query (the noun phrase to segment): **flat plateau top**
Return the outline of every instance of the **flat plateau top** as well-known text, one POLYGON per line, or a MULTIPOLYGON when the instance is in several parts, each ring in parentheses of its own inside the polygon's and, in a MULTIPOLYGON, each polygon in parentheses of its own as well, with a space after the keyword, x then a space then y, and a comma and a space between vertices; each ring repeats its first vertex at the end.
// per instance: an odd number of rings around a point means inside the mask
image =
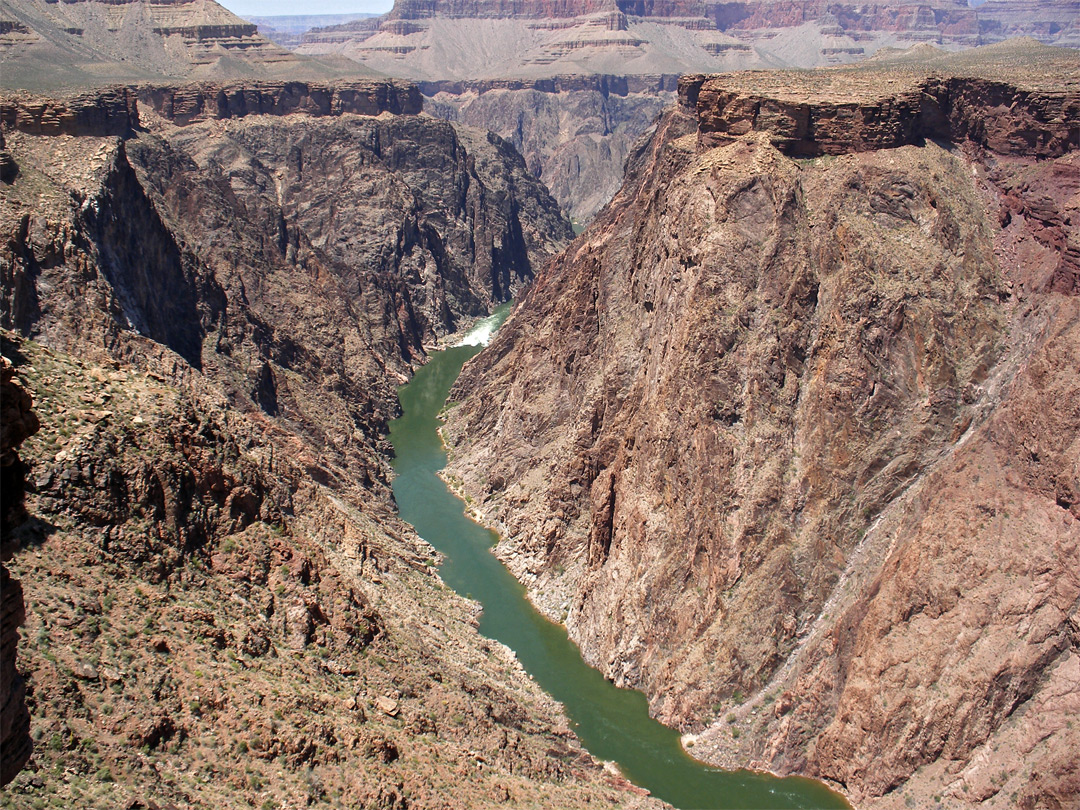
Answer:
POLYGON ((1021 89, 1045 91, 1080 91, 1080 50, 1045 45, 1031 39, 1023 38, 960 52, 945 52, 928 45, 920 45, 905 51, 889 50, 854 66, 808 70, 743 71, 709 76, 708 81, 722 82, 725 89, 770 97, 786 101, 826 103, 868 102, 913 91, 930 75, 970 77, 1006 82, 1021 89))

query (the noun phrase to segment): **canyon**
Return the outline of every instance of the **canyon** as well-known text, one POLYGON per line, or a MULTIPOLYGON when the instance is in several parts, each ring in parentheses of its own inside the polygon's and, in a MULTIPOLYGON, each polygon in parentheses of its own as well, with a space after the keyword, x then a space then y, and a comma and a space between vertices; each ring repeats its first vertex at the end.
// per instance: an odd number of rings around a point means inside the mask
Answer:
POLYGON ((521 289, 544 261, 570 241, 570 225, 509 144, 496 137, 421 115, 416 85, 391 81, 263 82, 140 85, 41 96, 19 91, 3 95, 0 206, 4 411, 3 748, 4 806, 244 807, 292 804, 389 808, 456 806, 463 784, 477 807, 527 801, 546 808, 602 804, 658 807, 585 753, 554 703, 527 677, 507 649, 478 635, 473 605, 444 588, 436 573, 438 554, 395 515, 385 423, 397 410, 396 389, 422 361, 428 348, 521 289), (25 511, 9 499, 25 487, 25 511))
POLYGON ((1080 581, 1078 354, 1080 67, 1075 51, 1006 42, 935 61, 932 73, 910 59, 842 70, 686 76, 679 83, 679 102, 630 157, 625 185, 589 228, 534 282, 488 350, 466 366, 453 392, 444 432, 451 459, 447 475, 502 538, 496 550, 545 615, 564 622, 586 658, 616 683, 645 690, 654 716, 683 730, 693 755, 714 763, 812 775, 841 786, 859 807, 1073 807, 1080 792, 1076 778, 1080 581))
POLYGON ((1044 0, 922 4, 400 1, 388 15, 308 32, 293 54, 209 0, 18 0, 0 11, 0 331, 3 347, 3 564, 0 600, 0 807, 461 807, 664 806, 583 748, 573 724, 506 646, 482 635, 491 618, 440 578, 441 555, 398 515, 388 423, 400 413, 397 389, 478 317, 516 296, 520 303, 491 346, 466 365, 445 409, 446 481, 500 538, 496 551, 542 613, 562 625, 604 678, 644 692, 649 712, 705 764, 819 778, 862 807, 1076 807, 1080 695, 1080 390, 1080 242, 1080 59, 1075 4, 1044 0))

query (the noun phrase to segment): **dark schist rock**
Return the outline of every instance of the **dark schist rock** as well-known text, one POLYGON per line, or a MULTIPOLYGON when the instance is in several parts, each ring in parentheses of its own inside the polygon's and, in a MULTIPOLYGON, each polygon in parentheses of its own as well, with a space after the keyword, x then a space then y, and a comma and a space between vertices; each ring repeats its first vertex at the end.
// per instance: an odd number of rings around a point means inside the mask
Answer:
POLYGON ((3 563, 9 560, 16 547, 11 533, 28 518, 24 505, 26 467, 17 453, 20 444, 39 430, 40 424, 32 409, 33 402, 29 392, 15 378, 15 369, 5 356, 0 361, 0 785, 8 784, 31 757, 30 719, 25 700, 25 685, 17 669, 18 628, 26 621, 21 583, 12 578, 3 563))

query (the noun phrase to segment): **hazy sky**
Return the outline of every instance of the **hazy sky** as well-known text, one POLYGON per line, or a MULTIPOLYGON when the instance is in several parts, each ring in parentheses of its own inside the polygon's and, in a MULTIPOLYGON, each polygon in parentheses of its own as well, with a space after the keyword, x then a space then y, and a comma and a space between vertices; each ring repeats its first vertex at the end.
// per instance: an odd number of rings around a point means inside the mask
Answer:
POLYGON ((224 6, 236 14, 257 16, 331 14, 360 12, 381 13, 389 11, 393 4, 393 0, 304 0, 300 3, 295 0, 217 0, 224 6))

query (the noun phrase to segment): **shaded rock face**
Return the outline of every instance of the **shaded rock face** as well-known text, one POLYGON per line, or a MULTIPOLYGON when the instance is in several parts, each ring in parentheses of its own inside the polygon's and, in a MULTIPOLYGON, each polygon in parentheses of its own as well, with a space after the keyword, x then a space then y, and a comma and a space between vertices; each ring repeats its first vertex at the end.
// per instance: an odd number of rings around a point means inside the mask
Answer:
POLYGON ((423 347, 513 295, 531 278, 535 267, 570 238, 569 223, 505 141, 418 116, 253 116, 172 127, 144 109, 142 116, 154 130, 123 141, 85 137, 59 141, 12 133, 7 142, 21 163, 50 160, 70 167, 72 193, 51 198, 52 211, 19 196, 20 181, 11 186, 4 273, 3 325, 63 347, 89 343, 97 351, 136 359, 146 349, 127 340, 128 329, 176 353, 189 366, 222 380, 234 404, 298 422, 321 450, 322 462, 311 461, 312 474, 334 477, 348 466, 348 486, 385 487, 386 471, 373 452, 396 403, 395 386, 423 356, 423 347))
POLYGON ((26 466, 17 452, 20 445, 39 430, 40 424, 32 409, 33 403, 30 394, 15 378, 14 368, 4 356, 0 361, 0 488, 0 753, 0 785, 7 785, 30 758, 32 751, 29 714, 25 702, 25 684, 17 669, 18 628, 26 621, 21 583, 13 578, 2 563, 8 561, 15 550, 12 532, 28 518, 24 505, 26 466))
POLYGON ((622 180, 623 164, 634 142, 675 97, 676 77, 566 76, 548 80, 520 81, 421 82, 420 88, 427 98, 425 110, 438 117, 476 127, 490 129, 511 142, 524 158, 531 172, 546 185, 565 211, 577 222, 587 223, 617 190, 622 180))
MULTIPOLYGON (((1076 230, 1050 224, 1075 222, 1078 154, 1059 130, 1076 116, 1029 112, 1072 109, 1074 85, 1009 90, 1003 97, 1027 99, 1011 122, 994 101, 985 117, 970 100, 987 97, 980 82, 948 81, 948 141, 875 147, 856 125, 845 144, 828 128, 830 157, 794 160, 782 151, 803 144, 854 97, 859 117, 888 124, 899 104, 864 97, 854 74, 846 92, 806 104, 809 119, 798 119, 787 102, 804 88, 762 76, 683 82, 683 105, 665 115, 652 139, 631 157, 628 181, 590 229, 536 281, 488 350, 467 366, 453 393, 447 432, 455 474, 504 537, 497 550, 548 616, 562 617, 587 659, 619 683, 644 688, 659 719, 700 735, 693 754, 733 767, 740 763, 833 779, 868 806, 903 806, 908 789, 918 805, 946 793, 950 802, 1042 805, 1077 792, 1062 763, 1076 750, 1078 731, 1065 721, 1075 702, 1077 575, 1072 564, 1080 545, 1076 388, 1078 308, 1072 285, 1076 230), (1029 144, 1047 144, 1047 159, 1036 161, 1029 144), (978 763, 995 762, 993 779, 978 763)), ((836 91, 847 79, 832 73, 820 81, 836 91)))

